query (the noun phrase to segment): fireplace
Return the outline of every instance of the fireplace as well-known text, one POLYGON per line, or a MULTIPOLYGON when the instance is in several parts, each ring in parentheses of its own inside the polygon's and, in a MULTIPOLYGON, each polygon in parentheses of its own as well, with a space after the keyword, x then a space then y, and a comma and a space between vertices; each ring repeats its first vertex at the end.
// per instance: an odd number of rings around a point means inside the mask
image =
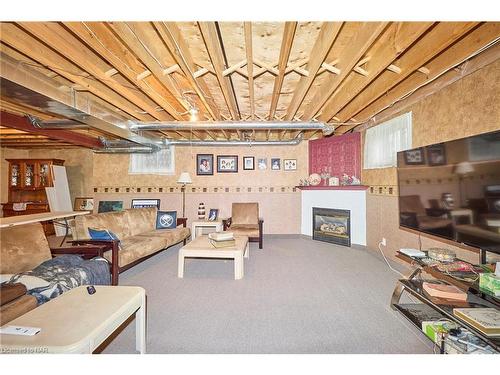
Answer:
POLYGON ((312 225, 313 233, 313 239, 350 247, 351 243, 350 222, 350 210, 333 209, 313 207, 313 221, 312 225))

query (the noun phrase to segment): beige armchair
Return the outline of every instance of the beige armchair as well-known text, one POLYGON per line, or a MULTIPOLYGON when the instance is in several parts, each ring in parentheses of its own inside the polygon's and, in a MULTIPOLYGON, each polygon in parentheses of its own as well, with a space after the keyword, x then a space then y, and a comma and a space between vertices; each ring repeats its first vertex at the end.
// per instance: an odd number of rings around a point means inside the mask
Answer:
POLYGON ((229 230, 236 235, 244 235, 249 237, 249 241, 254 242, 259 242, 259 249, 263 249, 263 219, 259 217, 259 208, 258 203, 232 203, 232 213, 230 218, 223 220, 223 230, 229 230))

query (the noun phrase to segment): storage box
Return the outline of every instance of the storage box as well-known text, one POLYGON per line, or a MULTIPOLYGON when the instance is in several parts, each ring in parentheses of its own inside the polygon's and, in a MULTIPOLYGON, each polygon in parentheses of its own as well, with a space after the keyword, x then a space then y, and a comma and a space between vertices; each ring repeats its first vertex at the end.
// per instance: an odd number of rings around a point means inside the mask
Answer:
POLYGON ((493 294, 494 296, 499 297, 500 295, 500 277, 493 273, 483 273, 481 274, 480 275, 480 279, 479 283, 480 289, 486 290, 487 291, 493 294))

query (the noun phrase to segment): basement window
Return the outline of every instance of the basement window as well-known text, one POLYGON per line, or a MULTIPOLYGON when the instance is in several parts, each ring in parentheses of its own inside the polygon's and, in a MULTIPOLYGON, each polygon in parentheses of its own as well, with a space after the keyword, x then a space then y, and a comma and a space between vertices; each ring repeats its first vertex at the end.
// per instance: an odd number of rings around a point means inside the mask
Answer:
POLYGON ((131 154, 129 164, 129 174, 142 174, 165 175, 173 175, 175 171, 174 166, 175 154, 173 145, 169 147, 150 154, 131 154))
POLYGON ((412 112, 409 112, 368 129, 365 134, 364 153, 364 169, 373 169, 393 167, 397 167, 397 152, 405 150, 411 149, 412 145, 412 112))

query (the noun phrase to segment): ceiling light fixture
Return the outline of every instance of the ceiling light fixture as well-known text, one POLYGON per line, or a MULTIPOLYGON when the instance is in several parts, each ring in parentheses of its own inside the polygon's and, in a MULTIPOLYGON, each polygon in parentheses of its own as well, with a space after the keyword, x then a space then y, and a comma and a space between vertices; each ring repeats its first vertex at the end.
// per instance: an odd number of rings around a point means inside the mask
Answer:
POLYGON ((191 122, 194 122, 198 120, 198 110, 195 108, 193 107, 189 109, 190 119, 191 122))

